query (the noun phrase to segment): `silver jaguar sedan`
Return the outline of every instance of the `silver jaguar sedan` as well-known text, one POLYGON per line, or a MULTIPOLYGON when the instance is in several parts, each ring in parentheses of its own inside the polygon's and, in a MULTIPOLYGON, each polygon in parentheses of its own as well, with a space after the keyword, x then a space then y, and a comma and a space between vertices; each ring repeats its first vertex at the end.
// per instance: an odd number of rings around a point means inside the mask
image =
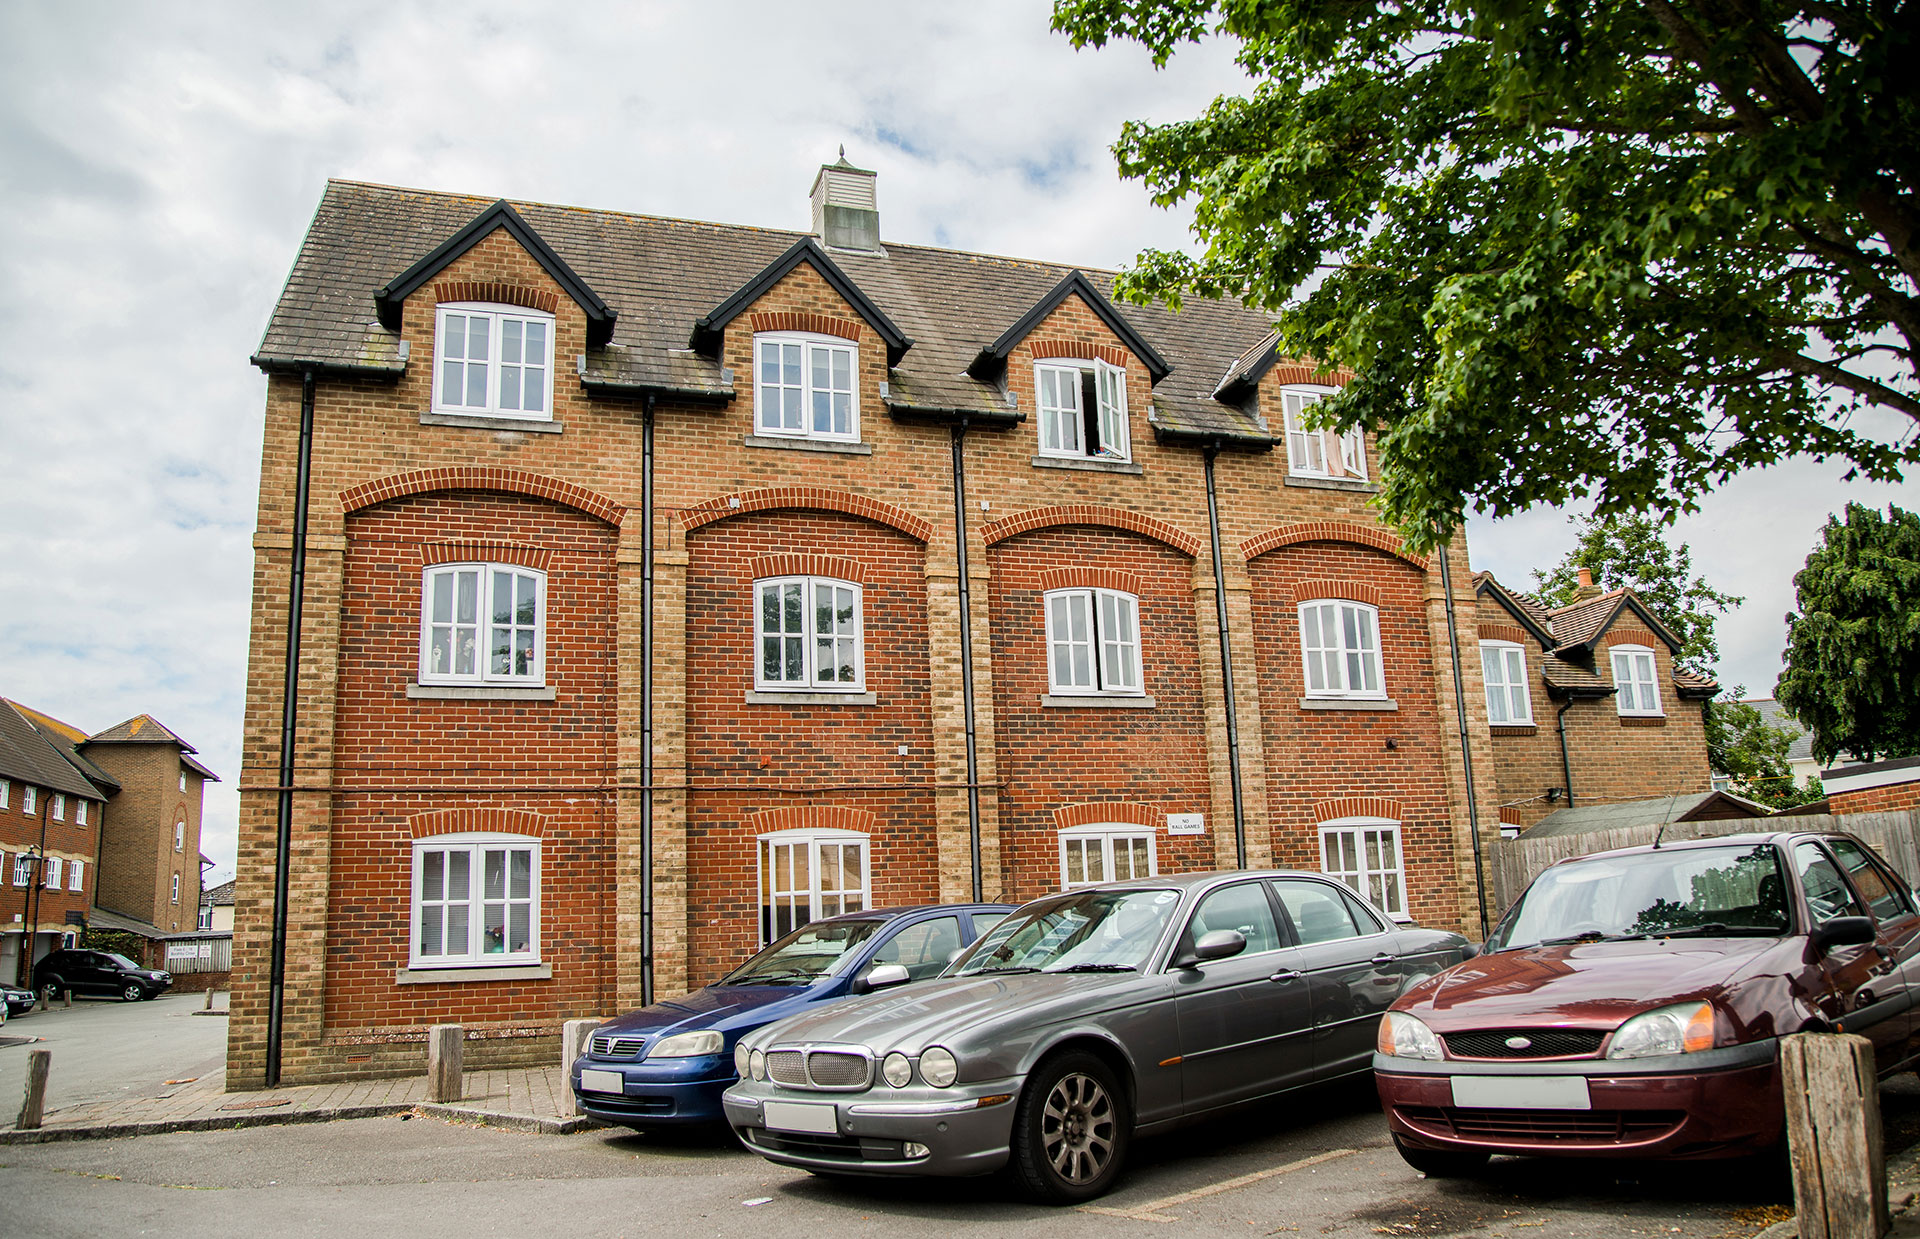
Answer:
POLYGON ((1368 1071, 1380 1016, 1406 988, 1466 957, 1470 946, 1460 935, 1389 923, 1339 882, 1311 872, 1188 873, 1080 889, 1029 902, 980 939, 937 980, 787 1018, 741 1039, 735 1055, 741 1081, 723 1095, 724 1114, 744 1143, 770 1160, 827 1175, 973 1175, 1010 1166, 1023 1188, 1042 1201, 1068 1204, 1098 1196, 1118 1180, 1132 1135, 1159 1132, 1294 1088, 1368 1071))

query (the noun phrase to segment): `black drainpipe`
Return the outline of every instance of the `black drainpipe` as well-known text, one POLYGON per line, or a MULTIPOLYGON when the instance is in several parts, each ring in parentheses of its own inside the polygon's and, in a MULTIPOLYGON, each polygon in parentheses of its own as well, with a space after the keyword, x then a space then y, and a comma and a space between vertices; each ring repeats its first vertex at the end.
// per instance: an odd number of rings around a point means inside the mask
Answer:
POLYGON ((641 715, 641 779, 643 791, 641 805, 641 962, 642 1006, 652 1005, 654 998, 654 893, 653 870, 654 842, 653 798, 654 766, 652 711, 653 682, 652 667, 654 583, 654 393, 646 394, 643 417, 642 506, 643 519, 642 544, 641 715))
POLYGON ((1224 699, 1237 866, 1244 869, 1248 863, 1236 705, 1228 624, 1228 615, 1215 487, 1215 459, 1221 446, 1216 439, 1203 452, 1205 485, 1208 512, 1224 699))
POLYGON ((960 636, 972 885, 972 901, 983 902, 981 819, 979 798, 974 676, 972 663, 970 590, 964 466, 964 439, 969 424, 963 417, 951 430, 951 441, 958 583, 958 598, 961 615, 960 636))
POLYGON ((310 369, 303 374, 285 666, 284 670, 275 863, 273 918, 265 1075, 266 1087, 277 1088, 280 1082, 292 826, 298 691, 315 394, 315 375, 310 369))
POLYGON ((1478 829, 1477 809, 1457 626, 1448 548, 1445 544, 1439 550, 1442 584, 1445 595, 1448 637, 1456 700, 1456 711, 1466 787, 1467 805, 1475 870, 1480 927, 1483 941, 1489 932, 1486 883, 1481 841, 1478 829))
POLYGON ((1568 809, 1574 807, 1574 794, 1566 733, 1565 720, 1566 713, 1576 699, 1571 694, 1557 712, 1559 739, 1563 765, 1564 792, 1568 809))

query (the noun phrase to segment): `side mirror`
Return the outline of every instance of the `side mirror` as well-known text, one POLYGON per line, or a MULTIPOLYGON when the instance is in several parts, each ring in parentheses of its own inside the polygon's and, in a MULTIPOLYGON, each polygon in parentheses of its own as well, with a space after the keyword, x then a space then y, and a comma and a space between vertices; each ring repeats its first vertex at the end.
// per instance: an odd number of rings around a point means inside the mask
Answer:
POLYGON ((852 988, 858 993, 867 993, 907 983, 911 978, 906 968, 900 964, 884 963, 874 966, 855 982, 852 988))
POLYGON ((1237 930, 1215 930, 1203 934, 1195 943, 1191 951, 1184 953, 1174 961, 1174 967, 1191 968, 1201 963, 1228 958, 1237 955, 1245 950, 1247 943, 1245 936, 1237 930))
POLYGON ((1833 918, 1815 927, 1808 937, 1809 949, 1817 955, 1823 955, 1836 947, 1868 944, 1875 940, 1876 933, 1873 921, 1866 916, 1845 916, 1833 918))
POLYGON ((1477 957, 1483 952, 1484 944, 1469 941, 1462 947, 1462 958, 1463 962, 1477 957))

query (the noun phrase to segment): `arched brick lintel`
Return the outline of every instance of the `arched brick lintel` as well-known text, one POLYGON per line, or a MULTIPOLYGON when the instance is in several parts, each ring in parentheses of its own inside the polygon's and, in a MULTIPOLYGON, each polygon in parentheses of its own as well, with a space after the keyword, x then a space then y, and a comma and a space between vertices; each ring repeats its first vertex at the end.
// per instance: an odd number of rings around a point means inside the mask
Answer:
MULTIPOLYGON (((1529 634, 1523 629, 1516 625, 1493 623, 1483 623, 1478 626, 1479 637, 1483 641, 1505 641, 1526 646, 1529 642, 1529 634)), ((1537 640, 1532 644, 1538 644, 1537 640)))
POLYGON ((1282 362, 1274 365, 1267 373, 1268 378, 1282 385, 1297 385, 1331 387, 1343 387, 1349 384, 1355 376, 1351 371, 1340 369, 1329 372, 1317 370, 1313 365, 1294 362, 1282 362))
POLYGON ((1428 561, 1410 554, 1396 537, 1383 529, 1349 522, 1333 521, 1312 521, 1275 527, 1243 542, 1242 549, 1248 561, 1273 550, 1305 542, 1324 541, 1351 543, 1370 547, 1393 555, 1421 571, 1428 571, 1428 561))
POLYGON ((873 811, 843 806, 801 805, 751 812, 745 815, 744 822, 749 831, 757 835, 804 829, 820 830, 833 829, 872 834, 877 826, 877 816, 873 811))
POLYGON ((1076 827, 1112 823, 1121 823, 1157 829, 1163 817, 1157 807, 1127 802, 1073 804, 1059 807, 1052 811, 1056 829, 1064 830, 1076 827))
POLYGON ((681 512, 679 519, 682 529, 690 532, 715 521, 759 511, 790 509, 834 511, 861 517, 890 527, 924 544, 930 541, 934 529, 930 523, 901 508, 860 495, 816 487, 779 487, 740 492, 710 499, 681 512))
POLYGON ((544 572, 550 569, 553 553, 551 548, 528 546, 516 544, 478 541, 457 541, 425 544, 420 547, 421 566, 425 568, 441 564, 462 563, 504 563, 544 572))
POLYGON ((1144 591, 1138 574, 1119 569, 1076 566, 1042 571, 1039 582, 1043 592, 1065 589, 1085 588, 1114 590, 1138 596, 1144 591))
POLYGON ((852 559, 821 555, 789 553, 757 556, 748 561, 747 572, 755 580, 777 577, 805 575, 823 577, 864 585, 866 578, 865 566, 852 559))
POLYGON ((415 839, 455 833, 482 832, 513 834, 539 838, 544 836, 548 819, 530 811, 499 808, 469 807, 420 813, 407 819, 411 837, 415 839))
POLYGON ((1293 589, 1296 599, 1300 602, 1328 599, 1338 599, 1362 603, 1378 608, 1383 605, 1382 593, 1378 587, 1370 583, 1340 580, 1310 580, 1297 583, 1293 589))
POLYGON ((1322 823, 1346 818, 1367 817, 1387 819, 1396 822, 1404 821, 1402 805, 1396 800, 1380 797, 1341 797, 1326 799, 1315 803, 1312 809, 1312 817, 1315 822, 1322 823))
POLYGON ((1643 629, 1633 629, 1623 628, 1609 631, 1599 639, 1598 644, 1603 648, 1618 645, 1624 645, 1645 647, 1650 649, 1659 648, 1664 644, 1652 633, 1643 629))
POLYGON ((344 515, 370 506, 414 495, 442 491, 465 490, 502 492, 547 500, 586 513, 618 529, 627 510, 606 496, 558 479, 524 471, 495 467, 449 467, 391 475, 353 487, 340 493, 340 506, 344 515))
POLYGON ((990 523, 983 527, 982 535, 986 545, 991 546, 1020 534, 1043 528, 1074 525, 1087 525, 1118 529, 1140 534, 1161 542, 1191 557, 1197 557, 1205 547, 1201 540, 1166 522, 1125 509, 1096 505, 1082 504, 1031 509, 990 523))

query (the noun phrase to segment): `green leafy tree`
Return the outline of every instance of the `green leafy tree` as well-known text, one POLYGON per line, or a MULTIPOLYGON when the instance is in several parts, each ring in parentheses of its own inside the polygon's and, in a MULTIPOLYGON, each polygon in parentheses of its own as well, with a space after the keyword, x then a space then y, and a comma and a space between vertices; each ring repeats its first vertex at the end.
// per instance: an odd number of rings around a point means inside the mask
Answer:
POLYGON ((1607 590, 1629 586, 1683 643, 1676 661, 1689 670, 1711 677, 1718 655, 1714 617, 1740 605, 1744 599, 1712 589, 1703 576, 1693 574, 1689 547, 1668 545, 1659 521, 1643 515, 1591 516, 1578 521, 1577 544, 1550 573, 1535 572, 1536 596, 1553 608, 1576 601, 1579 569, 1587 568, 1594 583, 1607 590))
POLYGON ((1737 686, 1709 705, 1704 719, 1710 765, 1715 772, 1733 777, 1732 792, 1777 811, 1822 798, 1824 792, 1818 779, 1809 777, 1803 785, 1795 782, 1787 756, 1793 741, 1801 734, 1798 728, 1769 725, 1757 707, 1740 699, 1745 696, 1745 686, 1737 686))
POLYGON ((1816 546, 1795 579, 1797 613, 1789 613, 1786 667, 1776 685, 1775 696, 1795 718, 1811 728, 1814 756, 1826 764, 1844 750, 1867 760, 1920 754, 1920 516, 1890 504, 1884 517, 1877 510, 1849 503, 1843 518, 1830 517, 1816 546))
POLYGON ((1851 413, 1872 404, 1920 418, 1920 93, 1911 88, 1920 42, 1912 6, 1869 0, 1797 3, 1774 0, 1398 0, 1056 0, 1053 22, 1079 47, 1135 39, 1162 64, 1182 45, 1216 33, 1232 41, 1254 85, 1247 97, 1223 96, 1190 121, 1125 124, 1115 147, 1122 175, 1143 181, 1158 204, 1194 203, 1197 253, 1146 251, 1118 285, 1134 301, 1231 294, 1276 314, 1281 349, 1357 375, 1321 416, 1379 432, 1383 514, 1421 551, 1438 544, 1471 504, 1494 515, 1588 498, 1597 513, 1690 511, 1703 490, 1737 472, 1800 454, 1850 461, 1852 473, 1891 480, 1920 455, 1920 438, 1892 444, 1851 413))

